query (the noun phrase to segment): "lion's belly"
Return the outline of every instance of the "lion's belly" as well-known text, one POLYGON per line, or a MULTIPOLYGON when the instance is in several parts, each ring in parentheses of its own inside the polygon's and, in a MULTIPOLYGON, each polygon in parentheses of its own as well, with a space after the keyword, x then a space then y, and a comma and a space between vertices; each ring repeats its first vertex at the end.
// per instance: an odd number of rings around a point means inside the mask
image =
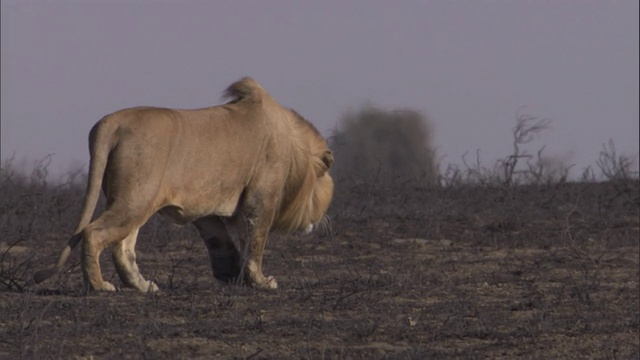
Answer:
POLYGON ((195 197, 188 199, 183 198, 178 201, 173 201, 168 205, 162 208, 159 212, 170 219, 179 224, 185 224, 206 216, 214 215, 226 217, 232 216, 238 204, 239 195, 231 194, 218 194, 211 196, 204 195, 199 197, 195 197))

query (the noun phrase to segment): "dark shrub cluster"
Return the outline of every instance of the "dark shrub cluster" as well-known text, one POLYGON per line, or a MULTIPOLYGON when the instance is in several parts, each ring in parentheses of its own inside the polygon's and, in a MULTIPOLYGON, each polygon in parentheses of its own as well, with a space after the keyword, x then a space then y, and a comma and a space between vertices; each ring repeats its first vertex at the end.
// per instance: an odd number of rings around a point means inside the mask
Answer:
POLYGON ((331 143, 336 159, 333 172, 339 183, 372 184, 395 184, 416 181, 424 183, 434 183, 437 178, 437 171, 434 151, 431 145, 431 129, 425 115, 413 110, 403 110, 389 111, 371 106, 366 106, 360 110, 347 113, 334 133, 331 143))

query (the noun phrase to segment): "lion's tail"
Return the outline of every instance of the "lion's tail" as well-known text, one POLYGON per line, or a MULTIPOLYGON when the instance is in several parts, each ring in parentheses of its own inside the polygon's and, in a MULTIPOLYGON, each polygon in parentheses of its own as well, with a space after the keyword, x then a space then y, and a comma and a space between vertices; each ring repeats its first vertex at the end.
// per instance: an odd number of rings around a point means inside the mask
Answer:
POLYGON ((268 94, 264 88, 255 80, 249 77, 244 77, 230 85, 223 93, 223 99, 230 99, 231 102, 235 103, 244 100, 248 100, 256 102, 261 102, 268 94))
POLYGON ((108 159, 115 137, 117 125, 109 123, 105 117, 92 128, 89 138, 91 159, 89 175, 83 208, 81 218, 72 237, 64 248, 56 264, 53 268, 43 270, 36 272, 33 278, 35 283, 39 283, 53 276, 60 271, 68 259, 74 248, 79 244, 82 239, 82 231, 90 222, 98 202, 103 179, 108 159))

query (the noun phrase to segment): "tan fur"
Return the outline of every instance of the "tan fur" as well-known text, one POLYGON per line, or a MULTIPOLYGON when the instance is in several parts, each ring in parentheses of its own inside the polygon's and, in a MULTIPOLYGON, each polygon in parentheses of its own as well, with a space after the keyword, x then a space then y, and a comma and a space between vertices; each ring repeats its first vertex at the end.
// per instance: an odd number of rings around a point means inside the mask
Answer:
POLYGON ((156 291, 158 286, 142 277, 135 260, 135 245, 138 229, 157 211, 179 224, 193 222, 205 241, 216 278, 226 281, 240 280, 261 288, 276 288, 276 280, 262 274, 262 258, 267 236, 271 230, 294 231, 308 229, 323 219, 333 194, 333 181, 328 172, 334 157, 320 133, 296 112, 282 107, 252 78, 244 78, 230 86, 224 93, 231 100, 227 104, 196 110, 179 110, 143 107, 122 110, 102 118, 92 129, 89 137, 91 157, 90 172, 83 212, 74 236, 69 241, 54 268, 38 272, 33 279, 40 283, 60 270, 76 245, 82 241, 82 265, 85 287, 95 290, 115 290, 114 286, 103 280, 98 259, 101 251, 106 247, 115 246, 113 256, 117 271, 124 285, 144 291, 156 291), (90 222, 102 187, 107 200, 107 207, 99 217, 90 222))

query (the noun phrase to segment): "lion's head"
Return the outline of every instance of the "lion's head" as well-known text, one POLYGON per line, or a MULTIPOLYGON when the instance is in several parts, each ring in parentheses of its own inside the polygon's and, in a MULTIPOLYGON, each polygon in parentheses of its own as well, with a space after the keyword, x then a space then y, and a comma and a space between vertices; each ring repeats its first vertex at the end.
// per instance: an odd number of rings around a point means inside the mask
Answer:
POLYGON ((288 110, 295 134, 291 137, 297 140, 293 149, 292 162, 285 186, 280 208, 274 220, 274 229, 289 231, 301 230, 307 232, 313 229, 315 225, 324 221, 326 212, 331 202, 334 188, 334 182, 329 172, 334 160, 333 155, 325 140, 316 128, 299 114, 293 110, 288 110))

